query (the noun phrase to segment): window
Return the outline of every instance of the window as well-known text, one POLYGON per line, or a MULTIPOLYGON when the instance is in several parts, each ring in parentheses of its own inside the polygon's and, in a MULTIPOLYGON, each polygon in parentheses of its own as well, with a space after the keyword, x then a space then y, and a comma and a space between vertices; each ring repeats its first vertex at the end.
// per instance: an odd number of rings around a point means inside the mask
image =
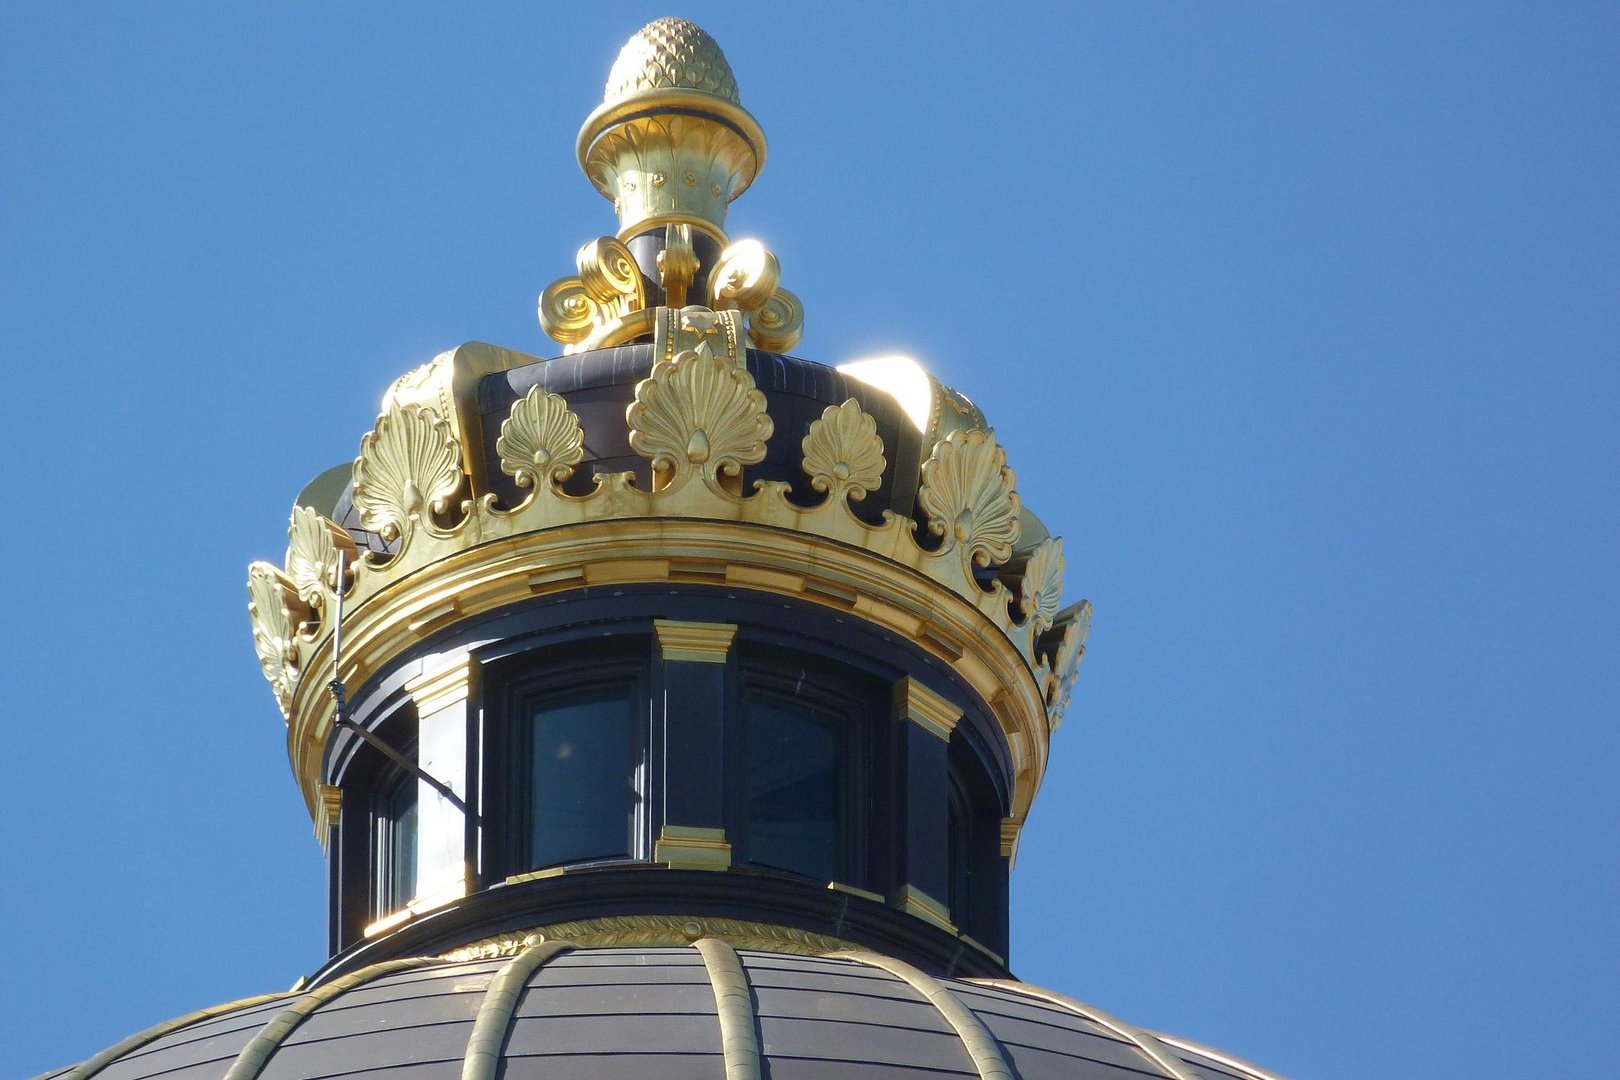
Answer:
POLYGON ((636 697, 629 682, 559 695, 537 695, 528 711, 529 773, 529 865, 535 868, 600 859, 633 857, 641 799, 640 756, 634 721, 636 697))
POLYGON ((418 782, 416 777, 398 770, 378 792, 373 816, 374 828, 373 852, 376 864, 372 880, 375 884, 372 908, 373 917, 381 917, 401 909, 415 898, 418 878, 418 782))
POLYGON ((845 668, 806 667, 802 658, 783 665, 761 663, 758 656, 744 668, 741 692, 739 782, 744 858, 748 863, 798 874, 821 882, 838 881, 858 886, 867 884, 868 845, 864 826, 870 794, 866 785, 874 720, 882 708, 882 691, 845 668))
POLYGON ((772 697, 756 691, 747 695, 746 772, 748 779, 748 831, 750 861, 829 882, 840 878, 842 795, 839 774, 839 722, 802 703, 772 697))

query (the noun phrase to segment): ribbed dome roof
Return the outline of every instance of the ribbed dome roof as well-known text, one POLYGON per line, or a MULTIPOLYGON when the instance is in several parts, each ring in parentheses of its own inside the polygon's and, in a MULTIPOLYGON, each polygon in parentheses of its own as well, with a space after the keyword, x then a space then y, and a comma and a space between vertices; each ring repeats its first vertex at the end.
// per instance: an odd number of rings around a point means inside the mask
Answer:
POLYGON ((77 1067, 47 1075, 75 1080, 180 1077, 285 1080, 365 1075, 373 1080, 534 1076, 663 1080, 882 1078, 1006 1077, 1033 1080, 1176 1077, 1186 1080, 1268 1080, 1270 1074, 1182 1040, 1149 1034, 1077 1002, 1019 983, 934 979, 898 961, 865 952, 824 958, 733 949, 713 938, 689 948, 572 948, 553 942, 535 943, 514 957, 454 962, 427 958, 390 961, 305 991, 234 1003, 160 1025, 77 1067))

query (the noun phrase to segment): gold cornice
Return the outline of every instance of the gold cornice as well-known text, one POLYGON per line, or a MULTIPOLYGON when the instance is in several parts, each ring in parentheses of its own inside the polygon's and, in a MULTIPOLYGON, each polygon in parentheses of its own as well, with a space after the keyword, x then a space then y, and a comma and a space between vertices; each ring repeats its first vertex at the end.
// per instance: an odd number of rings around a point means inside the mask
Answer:
POLYGON ((895 684, 894 690, 897 718, 903 722, 911 722, 948 743, 956 725, 962 716, 962 710, 914 678, 907 676, 895 684))
MULTIPOLYGON (((508 537, 450 553, 369 592, 345 614, 343 679, 356 689, 423 636, 412 627, 453 599, 459 618, 469 618, 536 597, 559 594, 594 584, 724 583, 809 602, 838 612, 850 612, 927 650, 956 670, 988 705, 1010 745, 1021 746, 1013 798, 1015 815, 1026 814, 1044 772, 1047 747, 1045 705, 1035 669, 988 612, 924 574, 881 555, 809 533, 733 522, 676 517, 586 521, 508 537), (724 567, 723 577, 683 572, 683 565, 724 567)), ((290 759, 312 811, 332 712, 324 678, 301 678, 293 694, 288 735, 290 759)), ((328 672, 331 665, 330 636, 305 644, 305 671, 328 672)))
POLYGON ((654 621, 654 629, 663 659, 667 661, 726 664, 732 642, 738 629, 735 624, 707 623, 660 619, 654 621))
POLYGON ((331 829, 340 823, 342 792, 340 788, 332 785, 320 784, 317 788, 317 798, 315 806, 314 831, 324 853, 327 848, 331 829))

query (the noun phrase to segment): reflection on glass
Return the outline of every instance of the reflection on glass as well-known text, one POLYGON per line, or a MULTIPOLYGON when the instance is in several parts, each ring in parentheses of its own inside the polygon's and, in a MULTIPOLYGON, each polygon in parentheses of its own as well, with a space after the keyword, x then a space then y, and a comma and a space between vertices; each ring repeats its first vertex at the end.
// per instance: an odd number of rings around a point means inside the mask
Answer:
POLYGON ((634 785, 632 711, 627 688, 612 688, 598 692, 571 696, 534 712, 532 722, 532 803, 531 862, 536 868, 595 859, 630 856, 637 797, 634 785))
POLYGON ((385 862, 380 877, 384 891, 380 914, 397 910, 414 899, 417 885, 418 782, 414 776, 403 776, 387 793, 383 810, 384 819, 380 824, 383 842, 379 846, 381 856, 385 862))
POLYGON ((748 838, 749 860, 826 881, 839 878, 838 740, 836 726, 818 718, 813 710, 798 704, 753 694, 747 702, 748 838))

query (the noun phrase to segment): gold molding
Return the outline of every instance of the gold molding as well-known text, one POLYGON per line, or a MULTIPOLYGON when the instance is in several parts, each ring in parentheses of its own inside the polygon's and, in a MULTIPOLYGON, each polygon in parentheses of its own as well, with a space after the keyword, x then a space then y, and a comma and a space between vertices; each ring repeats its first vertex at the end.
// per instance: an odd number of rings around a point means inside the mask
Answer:
POLYGON ((406 681, 404 689, 415 704, 418 716, 430 716, 467 700, 469 696, 473 666, 469 656, 464 653, 446 666, 434 672, 418 675, 406 681))
POLYGON ((930 922, 954 935, 958 935, 959 931, 952 921, 947 907, 939 901, 911 884, 903 885, 892 901, 892 905, 900 910, 930 922))
POLYGON ((730 868, 732 851, 723 829, 671 825, 665 824, 655 844, 653 862, 666 863, 672 868, 724 871, 730 868))
POLYGON ((914 678, 907 676, 894 684, 894 695, 897 721, 914 723, 948 744, 956 725, 964 714, 961 709, 914 678))
POLYGON ((660 619, 653 622, 663 661, 669 662, 726 663, 738 628, 735 624, 710 623, 660 619))
POLYGON ((673 913, 598 917, 540 926, 518 932, 481 939, 446 953, 440 958, 452 961, 491 959, 514 956, 528 946, 547 940, 568 940, 583 948, 686 946, 705 937, 722 939, 737 948, 809 956, 855 947, 846 940, 786 926, 753 921, 673 913))

